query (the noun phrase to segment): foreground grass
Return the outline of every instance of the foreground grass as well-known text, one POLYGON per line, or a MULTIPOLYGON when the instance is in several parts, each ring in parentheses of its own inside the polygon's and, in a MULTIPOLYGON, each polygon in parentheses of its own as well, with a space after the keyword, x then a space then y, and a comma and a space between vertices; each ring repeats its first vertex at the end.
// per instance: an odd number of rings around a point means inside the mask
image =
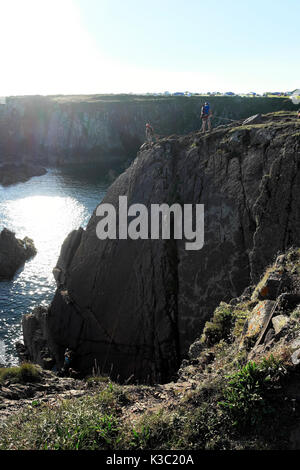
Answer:
MULTIPOLYGON (((300 369, 291 362, 290 341, 299 337, 300 327, 299 305, 284 309, 284 313, 289 316, 288 328, 274 343, 254 356, 255 360, 248 361, 251 346, 247 338, 248 322, 269 275, 280 268, 276 264, 270 266, 250 296, 232 304, 221 302, 205 326, 200 342, 201 346, 198 356, 179 371, 181 381, 171 387, 163 386, 123 386, 112 383, 108 377, 92 377, 86 381, 87 393, 80 398, 61 399, 58 395, 56 402, 41 403, 37 399, 20 412, 10 416, 0 426, 0 450, 16 449, 57 450, 122 450, 138 449, 173 450, 224 449, 228 450, 247 449, 289 449, 291 431, 300 427, 300 408, 296 404, 300 379, 300 369)), ((0 370, 0 384, 6 380, 26 382, 37 380, 40 369, 31 364, 24 364, 20 367, 0 370)), ((300 277, 300 249, 290 249, 284 256, 285 276, 300 277)))
POLYGON ((22 365, 14 367, 0 368, 0 384, 4 383, 5 381, 9 380, 10 382, 21 383, 35 382, 39 380, 40 376, 40 369, 36 365, 29 363, 23 363, 22 365))
POLYGON ((206 380, 194 390, 184 394, 171 409, 162 404, 153 412, 147 411, 137 416, 130 411, 130 405, 135 403, 130 394, 130 387, 125 388, 113 383, 102 383, 93 395, 65 400, 58 399, 55 404, 41 404, 36 400, 20 413, 11 416, 0 427, 0 450, 7 450, 72 450, 175 449, 212 449, 269 448, 273 444, 269 442, 269 438, 275 431, 283 444, 282 432, 290 412, 280 393, 280 382, 285 370, 280 362, 271 357, 258 364, 252 362, 247 364, 228 376, 215 376, 206 380))
POLYGON ((76 399, 62 400, 58 398, 56 404, 41 404, 36 400, 22 412, 12 416, 1 426, 0 443, 0 449, 34 449, 43 450, 52 449, 56 450, 95 449, 109 449, 117 447, 120 428, 118 418, 120 414, 120 407, 125 403, 127 399, 120 387, 110 384, 94 396, 88 396, 76 399))

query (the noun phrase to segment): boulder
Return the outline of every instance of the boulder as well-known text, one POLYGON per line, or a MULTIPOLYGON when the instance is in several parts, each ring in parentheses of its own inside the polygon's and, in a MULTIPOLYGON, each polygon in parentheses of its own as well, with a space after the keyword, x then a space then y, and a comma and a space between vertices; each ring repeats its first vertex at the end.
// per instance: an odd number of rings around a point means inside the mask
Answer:
POLYGON ((278 315, 272 318, 272 322, 275 332, 276 335, 281 332, 281 331, 287 324, 290 318, 284 315, 278 315))
POLYGON ((262 301, 257 304, 254 308, 251 316, 249 320, 248 325, 247 331, 245 336, 248 338, 256 338, 263 328, 275 304, 275 301, 265 300, 267 301, 262 301))
POLYGON ((291 350, 294 351, 298 349, 300 350, 300 337, 299 337, 295 339, 289 344, 291 345, 289 345, 291 350))
POLYGON ((23 264, 37 253, 33 240, 27 237, 22 240, 16 238, 14 233, 4 228, 0 234, 0 281, 9 280, 13 278, 16 272, 23 264))
POLYGON ((199 357, 203 349, 203 343, 199 340, 197 340, 191 344, 188 354, 190 359, 195 359, 199 357))
POLYGON ((291 356, 291 360, 294 366, 295 365, 299 365, 300 363, 300 349, 295 350, 291 356))

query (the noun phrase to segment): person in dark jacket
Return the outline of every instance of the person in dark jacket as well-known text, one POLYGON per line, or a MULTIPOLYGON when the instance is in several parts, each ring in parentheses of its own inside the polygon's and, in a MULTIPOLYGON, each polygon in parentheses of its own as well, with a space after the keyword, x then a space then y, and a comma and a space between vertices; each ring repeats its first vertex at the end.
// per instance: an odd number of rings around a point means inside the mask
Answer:
POLYGON ((202 132, 204 133, 206 130, 206 125, 209 132, 211 129, 211 120, 212 114, 210 106, 208 102, 205 102, 201 109, 202 127, 202 132))

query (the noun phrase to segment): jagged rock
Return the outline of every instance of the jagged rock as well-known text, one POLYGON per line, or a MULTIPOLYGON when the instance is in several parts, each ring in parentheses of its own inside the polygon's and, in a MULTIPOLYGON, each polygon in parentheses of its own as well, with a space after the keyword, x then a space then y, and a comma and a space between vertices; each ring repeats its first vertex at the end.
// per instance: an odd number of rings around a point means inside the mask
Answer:
MULTIPOLYGON (((48 356, 47 328, 46 324, 47 318, 47 314, 48 310, 44 307, 36 307, 32 313, 24 315, 22 319, 22 325, 24 341, 24 345, 26 349, 26 355, 30 358, 34 358, 34 362, 39 365, 44 367, 45 364, 44 358, 48 356)), ((49 364, 49 362, 47 359, 46 363, 49 364)))
POLYGON ((293 364, 293 365, 297 365, 300 364, 300 349, 295 350, 291 356, 291 360, 293 364))
POLYGON ((272 318, 272 322, 275 332, 276 335, 281 332, 281 331, 287 324, 290 318, 284 315, 278 315, 272 318))
POLYGON ((198 340, 194 342, 190 346, 188 354, 190 359, 194 359, 198 358, 200 354, 203 349, 203 342, 202 344, 200 340, 198 340))
POLYGON ((15 350, 16 348, 17 355, 20 361, 21 362, 26 362, 24 361, 28 360, 28 353, 24 344, 20 342, 17 342, 15 345, 15 350))
POLYGON ((252 312, 251 318, 250 318, 248 323, 248 327, 245 337, 252 338, 258 336, 258 335, 264 326, 266 321, 272 310, 275 303, 274 301, 266 300, 267 301, 262 301, 257 304, 254 308, 252 312))
MULTIPOLYGON (((88 373, 96 363, 103 372, 111 372, 124 380, 132 374, 140 380, 166 381, 178 368, 182 357, 186 354, 191 343, 200 333, 205 321, 221 300, 228 302, 231 298, 238 297, 248 285, 257 283, 266 267, 273 261, 277 254, 300 240, 299 202, 300 196, 299 146, 296 132, 298 123, 272 121, 272 116, 267 116, 260 127, 242 126, 215 130, 203 136, 199 134, 161 139, 155 146, 144 148, 127 171, 120 176, 110 188, 103 202, 111 204, 118 210, 119 196, 128 196, 128 205, 139 202, 149 208, 152 203, 203 203, 205 207, 205 245, 200 251, 186 251, 184 240, 98 240, 95 230, 99 220, 95 212, 74 246, 73 235, 65 242, 63 252, 73 255, 63 255, 57 266, 63 273, 46 320, 49 348, 58 364, 62 364, 64 351, 67 346, 76 352, 79 369, 88 373)), ((258 319, 252 323, 254 331, 259 332, 263 323, 258 319)), ((266 316, 273 303, 264 304, 261 315, 266 316)))
POLYGON ((269 274, 261 286, 258 292, 258 297, 260 300, 267 299, 271 300, 275 300, 279 294, 282 287, 283 276, 283 272, 281 270, 280 272, 274 271, 269 274))
POLYGON ((299 303, 300 305, 300 295, 296 293, 286 292, 280 295, 278 299, 278 308, 284 312, 288 313, 286 312, 293 310, 299 303))
POLYGON ((22 240, 16 238, 14 233, 4 228, 0 234, 0 281, 12 279, 18 269, 29 259, 34 256, 37 252, 32 239, 26 237, 22 240))
POLYGON ((243 125, 247 125, 260 124, 263 120, 261 114, 257 114, 250 117, 243 121, 243 125))
POLYGON ((79 228, 78 230, 73 230, 67 237, 62 246, 59 258, 56 266, 53 270, 53 274, 58 286, 59 287, 64 285, 66 281, 65 276, 70 263, 72 260, 79 246, 83 233, 83 229, 79 228))
POLYGON ((286 260, 285 255, 279 255, 276 259, 276 266, 280 266, 284 265, 286 260))
POLYGON ((275 330, 272 328, 270 328, 267 332, 264 340, 264 344, 266 345, 270 343, 273 339, 275 335, 275 330))

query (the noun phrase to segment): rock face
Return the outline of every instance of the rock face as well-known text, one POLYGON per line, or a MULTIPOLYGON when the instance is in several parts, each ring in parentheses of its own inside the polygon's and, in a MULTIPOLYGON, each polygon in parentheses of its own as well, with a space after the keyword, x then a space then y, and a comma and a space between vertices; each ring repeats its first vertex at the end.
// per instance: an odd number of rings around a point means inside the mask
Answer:
POLYGON ((33 242, 30 238, 26 237, 22 240, 16 238, 14 233, 4 228, 0 234, 0 281, 9 280, 13 278, 16 272, 25 262, 36 254, 36 250, 33 242))
POLYGON ((49 357, 49 353, 47 347, 47 329, 46 325, 47 315, 47 309, 44 307, 36 307, 32 313, 28 314, 23 318, 22 327, 25 340, 24 344, 25 348, 25 356, 30 357, 28 358, 35 357, 35 362, 41 366, 45 367, 44 358, 49 357))
POLYGON ((145 146, 129 169, 112 185, 103 202, 113 204, 117 209, 119 196, 127 195, 129 205, 140 202, 148 207, 154 203, 205 204, 205 246, 200 251, 186 251, 184 240, 98 240, 95 229, 99 219, 94 213, 85 231, 70 235, 63 248, 56 273, 59 278, 58 288, 47 315, 47 337, 48 345, 58 364, 62 364, 64 349, 69 347, 76 352, 78 367, 83 371, 90 371, 96 362, 101 371, 126 380, 132 373, 140 380, 166 381, 177 369, 181 359, 218 303, 239 296, 249 284, 257 283, 263 271, 279 251, 299 242, 300 236, 299 202, 300 198, 300 124, 286 115, 262 115, 262 124, 243 126, 236 124, 218 129, 204 136, 198 133, 182 137, 172 137, 161 140, 153 146, 145 146))
MULTIPOLYGON (((32 161, 33 157, 35 162, 44 165, 54 165, 67 163, 94 162, 106 164, 108 168, 112 168, 133 158, 141 144, 145 141, 145 125, 149 120, 153 125, 156 133, 160 135, 185 134, 201 128, 200 116, 202 103, 208 99, 200 96, 186 97, 162 97, 158 98, 135 96, 56 96, 50 97, 36 96, 7 98, 6 105, 0 105, 0 154, 3 161, 7 161, 7 156, 32 161)), ((225 97, 210 97, 210 103, 214 114, 213 127, 229 122, 225 119, 242 119, 257 113, 266 113, 283 109, 296 111, 297 107, 288 99, 225 97)))
POLYGON ((35 176, 40 176, 46 173, 46 169, 41 166, 35 164, 25 163, 7 163, 3 164, 0 164, 0 183, 4 186, 15 184, 19 182, 24 182, 35 176))

